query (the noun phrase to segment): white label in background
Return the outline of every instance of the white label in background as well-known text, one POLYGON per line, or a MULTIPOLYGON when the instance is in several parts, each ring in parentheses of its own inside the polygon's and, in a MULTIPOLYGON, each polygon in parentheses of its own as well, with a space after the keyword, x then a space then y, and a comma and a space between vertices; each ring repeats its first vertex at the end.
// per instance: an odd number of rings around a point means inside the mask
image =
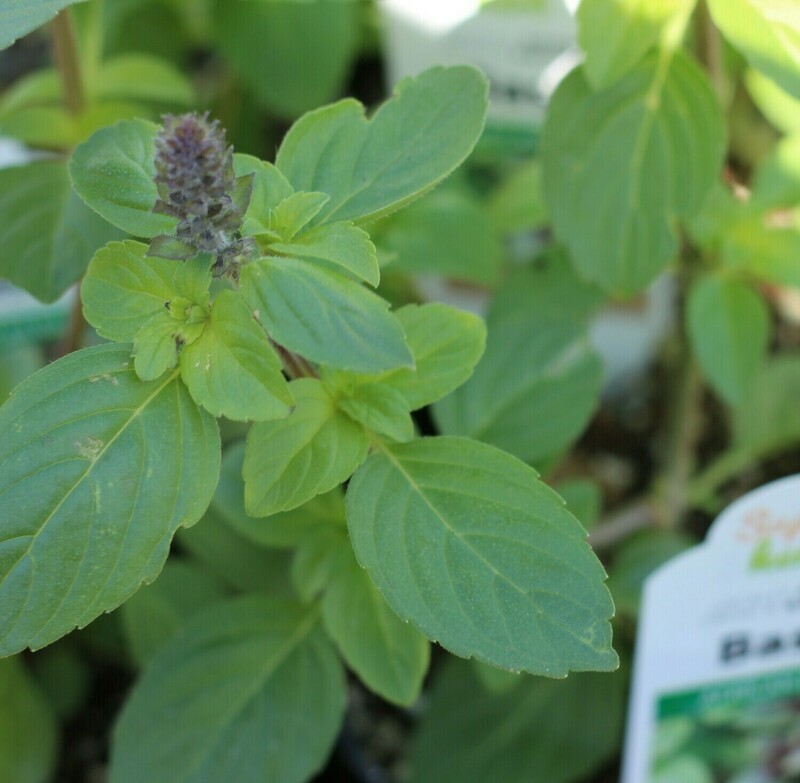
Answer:
POLYGON ((514 135, 519 139, 525 135, 534 140, 543 121, 547 101, 558 82, 578 61, 575 22, 564 0, 542 0, 530 3, 525 10, 503 7, 501 2, 482 7, 478 0, 382 0, 381 5, 385 20, 388 76, 392 85, 405 76, 415 75, 434 65, 471 64, 481 69, 490 79, 490 103, 486 133, 506 133, 512 148, 514 135))
POLYGON ((800 475, 766 485, 735 502, 715 521, 704 544, 666 564, 647 580, 643 595, 629 714, 623 783, 786 783, 800 780, 800 475))

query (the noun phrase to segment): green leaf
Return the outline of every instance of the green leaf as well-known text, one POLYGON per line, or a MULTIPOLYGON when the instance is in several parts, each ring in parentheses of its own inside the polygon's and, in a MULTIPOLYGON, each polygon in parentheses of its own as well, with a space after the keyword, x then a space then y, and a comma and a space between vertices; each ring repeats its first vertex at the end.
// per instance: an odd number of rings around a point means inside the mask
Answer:
POLYGON ((223 416, 235 420, 262 420, 283 418, 289 414, 293 400, 286 381, 281 372, 281 363, 262 327, 256 321, 237 293, 227 290, 221 292, 213 302, 210 317, 200 337, 182 350, 180 361, 181 375, 196 403, 204 407, 215 416, 223 416))
POLYGON ((149 122, 137 119, 119 122, 115 125, 97 131, 85 142, 76 148, 69 162, 69 172, 75 190, 87 204, 109 222, 132 235, 149 238, 162 234, 173 234, 177 223, 175 218, 153 213, 152 209, 157 199, 154 159, 154 138, 159 126, 149 122))
POLYGON ((365 459, 370 440, 363 429, 340 410, 319 381, 312 379, 299 379, 288 384, 295 399, 295 408, 286 419, 256 423, 248 434, 243 467, 246 510, 252 516, 266 516, 298 507, 316 495, 324 493, 346 480, 365 459))
POLYGON ((468 280, 490 284, 496 281, 501 270, 504 249, 485 204, 459 190, 445 188, 430 195, 380 226, 378 241, 382 249, 393 255, 390 271, 411 274, 442 275, 461 280, 468 280))
POLYGON ((0 208, 3 218, 0 228, 0 241, 3 247, 0 275, 30 292, 39 299, 49 302, 55 300, 82 275, 95 249, 116 236, 118 232, 86 207, 73 191, 63 162, 47 160, 0 170, 0 208))
POLYGON ((319 626, 317 613, 299 605, 260 595, 222 602, 191 619, 182 632, 158 652, 134 688, 115 728, 111 762, 110 783, 168 780, 172 783, 209 783, 218 781, 304 783, 324 764, 341 725, 345 703, 345 678, 340 662, 319 626))
POLYGON ((172 535, 179 526, 193 525, 209 504, 220 471, 220 442, 215 420, 195 406, 176 373, 155 383, 141 383, 129 366, 130 346, 104 345, 73 353, 41 370, 20 385, 0 410, 0 507, 2 556, 0 562, 0 615, 5 618, 0 636, 0 655, 43 646, 119 605, 142 585, 156 578, 167 556, 172 535))
POLYGON ((759 208, 792 207, 800 205, 800 132, 798 134, 782 139, 775 147, 771 155, 757 169, 753 183, 752 204, 759 208))
POLYGON ((93 86, 95 95, 99 98, 129 100, 191 106, 195 101, 194 90, 190 81, 172 64, 151 55, 150 54, 125 54, 103 63, 99 69, 93 86))
POLYGON ((491 193, 486 206, 490 217, 497 231, 504 233, 511 233, 542 228, 548 219, 547 208, 542 197, 541 162, 535 158, 515 166, 511 172, 491 193))
POLYGON ((653 783, 713 783, 714 775, 708 764, 695 756, 687 753, 670 760, 656 770, 653 779, 653 783))
POLYGON ((741 405, 748 399, 748 392, 765 356, 769 340, 770 326, 769 311, 762 298, 745 284, 736 281, 708 276, 700 280, 690 289, 687 305, 687 329, 693 350, 710 385, 731 405, 741 405))
POLYGON ((756 106, 773 126, 784 133, 800 133, 800 99, 794 97, 782 89, 773 81, 755 70, 750 69, 745 73, 744 80, 748 91, 756 106))
POLYGON ((611 0, 583 0, 578 10, 579 42, 586 55, 585 64, 585 76, 594 90, 610 86, 624 76, 653 47, 660 43, 671 48, 679 45, 696 0, 611 0))
POLYGON ((45 364, 44 350, 38 345, 25 342, 16 344, 4 345, 0 353, 0 405, 4 402, 15 387, 45 364))
POLYGON ((561 314, 551 316, 546 309, 535 307, 536 298, 528 298, 523 295, 537 279, 536 273, 512 278, 506 293, 499 294, 489 314, 486 352, 469 381, 433 407, 434 416, 443 433, 469 436, 495 445, 528 462, 544 465, 563 452, 585 427, 597 404, 603 376, 601 361, 588 343, 584 312, 570 310, 577 305, 561 300, 561 314))
MULTIPOLYGON (((204 263, 182 262, 147 255, 147 245, 131 240, 112 242, 96 252, 80 288, 84 316, 101 336, 117 342, 131 342, 140 330, 152 317, 167 313, 165 305, 177 297, 182 297, 202 305, 208 301, 208 287, 211 281, 211 272, 204 263)), ((175 329, 180 326, 180 321, 174 321, 175 329)))
POLYGON ((649 55, 620 81, 605 90, 592 93, 583 69, 574 70, 559 86, 550 104, 542 141, 543 171, 546 198, 558 237, 565 243, 580 274, 607 290, 628 294, 636 292, 653 279, 678 253, 675 218, 691 216, 699 207, 718 174, 726 143, 721 108, 705 75, 683 55, 649 55))
POLYGON ((162 309, 148 320, 137 332, 133 346, 134 366, 137 376, 143 381, 150 381, 158 379, 168 370, 176 366, 178 362, 178 356, 177 331, 180 325, 166 310, 162 309))
POLYGON ((256 317, 278 343, 312 361, 342 369, 375 373, 403 366, 413 366, 413 360, 399 322, 388 310, 388 303, 352 280, 301 259, 271 257, 246 265, 241 272, 241 291, 256 317))
POLYGON ((411 624, 400 620, 353 556, 351 547, 345 537, 339 550, 340 556, 322 600, 322 616, 325 629, 336 644, 346 663, 371 690, 392 703, 408 706, 418 698, 429 663, 431 645, 411 624))
POLYGON ((415 362, 415 370, 402 368, 380 376, 380 383, 391 386, 401 392, 411 410, 421 408, 447 395, 469 378, 484 351, 486 336, 486 329, 482 320, 472 314, 438 303, 420 305, 411 304, 398 309, 395 314, 403 328, 415 362))
POLYGON ((366 119, 363 106, 355 100, 348 99, 305 115, 290 130, 279 149, 276 164, 297 190, 325 192, 332 198, 317 217, 317 222, 352 220, 363 223, 398 209, 429 190, 455 169, 468 155, 482 132, 487 98, 487 80, 474 68, 460 66, 452 68, 434 68, 413 79, 405 79, 397 85, 394 97, 380 108, 370 120, 366 119))
POLYGON ((376 249, 366 232, 350 223, 343 222, 318 226, 303 232, 289 243, 274 243, 269 246, 269 251, 302 258, 320 259, 346 271, 374 287, 378 285, 380 278, 376 249))
POLYGON ((245 217, 243 228, 243 232, 249 235, 263 233, 270 230, 270 215, 275 208, 293 194, 293 188, 280 171, 272 164, 251 156, 236 153, 234 157, 234 171, 238 178, 252 173, 255 175, 251 197, 245 217))
POLYGON ((201 522, 189 529, 178 531, 177 540, 183 550, 187 551, 204 566, 204 570, 216 576, 230 588, 247 593, 260 592, 283 597, 293 597, 289 575, 289 561, 285 552, 273 551, 257 546, 234 530, 214 507, 208 509, 201 522))
POLYGON ((300 3, 283 1, 279 2, 217 2, 212 33, 221 53, 264 108, 280 115, 292 117, 335 98, 340 92, 360 42, 360 8, 358 3, 309 0, 300 3))
POLYGON ((753 380, 747 404, 737 407, 733 413, 734 443, 758 454, 762 450, 773 451, 792 446, 800 440, 800 418, 797 414, 800 397, 800 357, 795 353, 786 353, 769 359, 753 380))
POLYGON ((291 571, 292 583, 297 594, 306 604, 316 601, 327 587, 339 559, 346 554, 346 546, 348 548, 346 527, 343 518, 335 523, 312 530, 299 545, 293 557, 291 571))
POLYGON ((327 526, 344 521, 344 506, 342 493, 337 489, 322 495, 316 496, 298 508, 264 518, 255 518, 246 513, 244 500, 245 488, 242 476, 245 442, 239 442, 227 448, 223 457, 221 476, 212 505, 213 510, 234 530, 241 536, 254 543, 264 547, 293 548, 308 537, 309 532, 323 525, 327 526))
POLYGON ((562 678, 571 670, 613 670, 619 662, 611 646, 610 618, 614 609, 604 584, 605 572, 585 541, 585 531, 564 508, 561 499, 538 480, 536 472, 513 457, 487 445, 460 438, 440 437, 381 447, 350 480, 346 501, 349 530, 356 555, 392 608, 404 619, 411 620, 424 634, 458 655, 471 656, 504 668, 562 678))
POLYGON ((689 536, 671 531, 645 531, 627 540, 618 548, 609 571, 608 587, 612 594, 617 612, 637 618, 644 582, 657 568, 695 544, 689 536))
POLYGON ((285 240, 289 241, 316 216, 329 200, 329 196, 325 193, 313 192, 298 192, 292 194, 275 206, 270 215, 269 228, 274 231, 285 240))
POLYGON ((573 674, 563 682, 523 676, 516 688, 493 694, 481 686, 470 666, 461 661, 450 661, 434 684, 428 710, 423 716, 411 750, 412 779, 417 783, 438 783, 447 779, 464 783, 530 783, 535 780, 550 783, 571 783, 591 779, 594 772, 618 753, 624 719, 626 679, 621 671, 615 674, 573 674))
POLYGON ((8 47, 18 38, 31 32, 55 16, 58 12, 67 7, 83 0, 4 0, 0 9, 0 50, 8 47))
POLYGON ((140 667, 146 664, 152 657, 154 653, 182 628, 191 616, 223 597, 223 590, 214 578, 190 561, 170 558, 156 581, 133 595, 121 608, 122 623, 132 657, 140 667))
POLYGON ((380 383, 359 384, 348 394, 337 397, 337 406, 352 419, 364 425, 367 429, 396 441, 409 441, 414 435, 414 424, 409 412, 409 407, 402 393, 396 389, 380 383))
POLYGON ((0 660, 0 760, 0 783, 45 783, 50 780, 56 764, 57 736, 58 727, 51 709, 25 667, 21 655, 7 660, 0 660))
POLYGON ((709 0, 708 5, 715 23, 726 37, 747 59, 753 67, 761 71, 789 93, 800 99, 800 14, 795 4, 787 0, 709 0))

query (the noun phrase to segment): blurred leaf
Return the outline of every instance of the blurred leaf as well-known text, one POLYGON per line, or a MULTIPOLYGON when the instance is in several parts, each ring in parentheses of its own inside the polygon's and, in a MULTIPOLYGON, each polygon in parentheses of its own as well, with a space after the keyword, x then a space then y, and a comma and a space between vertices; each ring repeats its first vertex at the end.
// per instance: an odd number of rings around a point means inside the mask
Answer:
POLYGON ((678 254, 675 217, 689 217, 698 209, 719 172, 725 145, 725 132, 721 108, 705 74, 684 55, 650 54, 620 81, 598 92, 592 92, 582 68, 576 69, 560 84, 551 102, 542 138, 544 188, 557 236, 567 245, 578 272, 611 293, 632 294, 643 288, 678 254))
POLYGON ((686 318, 686 325, 693 351, 710 385, 731 405, 741 405, 747 401, 749 392, 765 357, 769 340, 770 326, 769 311, 762 298, 745 284, 727 279, 707 276, 695 283, 689 291, 686 318))
POLYGON ((252 596, 220 602, 191 619, 180 633, 158 651, 135 686, 115 726, 109 783, 138 783, 161 780, 173 783, 201 783, 215 781, 303 783, 322 767, 338 734, 345 706, 345 675, 334 651, 318 624, 318 612, 294 603, 264 596, 252 596))
POLYGON ((95 250, 118 235, 117 231, 84 205, 72 190, 63 161, 39 161, 24 166, 0 169, 0 240, 3 246, 0 275, 46 302, 54 301, 83 274, 95 250))
POLYGON ((97 98, 141 101, 183 106, 189 106, 195 102, 194 88, 187 77, 171 64, 151 55, 141 54, 128 54, 114 58, 102 64, 93 85, 97 98))
POLYGON ((82 708, 90 692, 93 679, 92 664, 71 637, 37 651, 29 659, 37 683, 56 717, 61 721, 70 720, 82 708))
POLYGON ((562 300, 554 297, 555 287, 536 290, 537 283, 546 281, 532 269, 511 278, 495 299, 487 319, 488 335, 485 354, 468 381, 433 407, 434 417, 442 432, 472 437, 500 447, 527 462, 542 466, 561 454, 586 426, 597 404, 602 380, 602 363, 588 343, 586 321, 587 304, 595 301, 594 296, 582 299, 581 288, 562 300), (537 304, 549 297, 541 308, 537 304))
POLYGON ((391 218, 379 227, 378 240, 383 250, 394 255, 390 268, 392 272, 411 274, 440 275, 456 279, 490 283, 496 281, 500 271, 502 259, 502 245, 484 205, 460 192, 448 189, 432 194, 391 218))
POLYGON ((762 72, 795 97, 800 99, 800 13, 795 3, 785 0, 708 0, 709 9, 716 24, 728 40, 744 55, 752 66, 762 72))
POLYGON ((463 783, 531 783, 536 780, 551 783, 577 783, 590 778, 591 774, 618 752, 625 708, 626 678, 622 672, 611 674, 572 674, 563 682, 525 676, 517 686, 506 692, 490 693, 477 682, 475 674, 465 662, 451 660, 435 682, 411 750, 412 783, 440 783, 445 780, 463 783))
POLYGON ((737 446, 758 451, 765 449, 778 449, 800 442, 800 356, 796 353, 786 353, 769 359, 754 379, 748 399, 748 404, 735 408, 733 422, 734 442, 737 446))
POLYGON ((31 32, 55 16, 64 8, 82 0, 3 0, 0 10, 0 50, 8 47, 18 38, 31 32))
POLYGON ((502 234, 542 228, 549 218, 547 208, 543 198, 542 187, 541 162, 537 159, 533 159, 518 166, 491 192, 487 205, 488 214, 497 232, 502 234))
POLYGON ((679 45, 696 0, 603 0, 582 0, 577 13, 580 45, 586 54, 585 67, 586 76, 593 89, 598 90, 610 86, 621 78, 642 59, 649 50, 658 44, 674 48, 679 45))
POLYGON ((120 612, 131 655, 139 666, 145 665, 151 658, 186 622, 193 614, 207 607, 223 596, 224 590, 215 578, 190 560, 183 560, 172 557, 167 563, 155 582, 141 589, 122 605, 120 612))
POLYGON ((784 133, 800 133, 800 99, 791 95, 758 71, 750 69, 745 74, 745 83, 752 99, 759 109, 773 126, 784 133))
POLYGON ((341 93, 360 41, 361 4, 356 2, 331 2, 327 0, 249 0, 217 0, 211 33, 220 51, 264 108, 283 116, 293 117, 336 98, 341 93))
POLYGON ((691 755, 684 755, 676 758, 657 769, 653 777, 653 783, 714 783, 715 778, 712 770, 701 760, 691 755))
POLYGON ((24 666, 21 655, 0 661, 0 783, 48 783, 55 768, 57 744, 57 725, 50 708, 37 686, 24 666))
POLYGON ((199 523, 190 529, 179 531, 177 538, 179 545, 190 553, 209 571, 230 587, 246 593, 260 592, 283 597, 293 597, 289 576, 290 561, 286 553, 259 547, 236 532, 214 508, 210 508, 199 523))
POLYGON ((43 352, 37 345, 23 344, 8 346, 4 345, 0 351, 0 406, 6 400, 12 389, 45 364, 45 358, 43 352))
POLYGON ((635 536, 625 542, 618 548, 609 571, 608 587, 612 594, 617 612, 637 618, 644 581, 659 567, 696 543, 689 536, 669 531, 657 532, 646 531, 635 536))

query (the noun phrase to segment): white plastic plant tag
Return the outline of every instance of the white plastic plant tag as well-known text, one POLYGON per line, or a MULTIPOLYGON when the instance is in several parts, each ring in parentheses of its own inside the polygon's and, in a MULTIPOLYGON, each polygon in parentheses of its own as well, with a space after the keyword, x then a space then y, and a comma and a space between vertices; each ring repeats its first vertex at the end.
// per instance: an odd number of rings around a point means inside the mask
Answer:
POLYGON ((529 153, 534 150, 548 100, 558 83, 580 60, 572 11, 575 5, 571 0, 544 0, 488 3, 478 0, 381 0, 380 6, 385 22, 388 78, 392 85, 405 76, 417 74, 434 65, 471 64, 483 69, 491 83, 490 106, 485 133, 480 146, 483 156, 502 157, 529 153))
POLYGON ((771 483, 736 501, 715 521, 704 544, 680 556, 656 571, 646 582, 640 616, 622 783, 774 783, 800 780, 800 474, 771 483))

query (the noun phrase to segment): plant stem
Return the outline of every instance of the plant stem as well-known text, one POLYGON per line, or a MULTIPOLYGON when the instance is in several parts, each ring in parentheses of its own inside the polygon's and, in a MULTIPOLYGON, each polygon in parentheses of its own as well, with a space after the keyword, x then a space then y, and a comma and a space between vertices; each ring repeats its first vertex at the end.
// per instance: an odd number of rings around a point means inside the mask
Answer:
POLYGON ((55 360, 79 349, 82 345, 82 338, 86 325, 86 321, 83 315, 82 302, 78 293, 71 309, 67 332, 56 348, 55 360))
POLYGON ((700 410, 701 397, 703 388, 698 371, 690 352, 688 345, 684 345, 679 375, 676 404, 672 412, 667 447, 667 456, 664 472, 664 478, 657 491, 660 501, 661 524, 669 529, 677 527, 689 506, 688 485, 695 466, 695 449, 699 437, 701 421, 700 410))
POLYGON ((588 538, 589 543, 595 551, 598 551, 609 548, 642 530, 656 527, 659 519, 656 506, 652 499, 646 498, 632 502, 594 528, 588 538))
POLYGON ((60 74, 64 90, 64 102, 67 109, 73 115, 81 112, 85 105, 85 95, 82 79, 73 20, 68 7, 60 12, 52 22, 52 40, 54 57, 60 74))
POLYGON ((705 67, 717 97, 724 103, 723 99, 726 89, 724 74, 722 64, 722 46, 719 34, 708 9, 706 2, 701 1, 697 7, 695 30, 697 36, 696 49, 698 57, 705 67))

